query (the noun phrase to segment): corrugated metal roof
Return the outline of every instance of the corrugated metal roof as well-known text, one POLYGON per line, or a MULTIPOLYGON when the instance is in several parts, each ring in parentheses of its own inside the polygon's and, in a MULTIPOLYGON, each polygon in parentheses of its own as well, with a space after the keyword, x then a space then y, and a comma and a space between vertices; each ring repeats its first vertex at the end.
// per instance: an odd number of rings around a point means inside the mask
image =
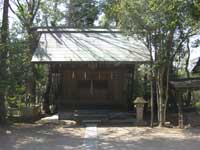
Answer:
POLYGON ((32 62, 72 62, 70 61, 77 62, 95 62, 99 61, 106 62, 142 62, 149 61, 150 59, 149 51, 148 50, 141 41, 138 40, 131 37, 127 37, 123 35, 118 30, 96 29, 79 30, 73 29, 67 29, 63 30, 40 30, 41 35, 38 47, 35 52, 32 58, 32 62))

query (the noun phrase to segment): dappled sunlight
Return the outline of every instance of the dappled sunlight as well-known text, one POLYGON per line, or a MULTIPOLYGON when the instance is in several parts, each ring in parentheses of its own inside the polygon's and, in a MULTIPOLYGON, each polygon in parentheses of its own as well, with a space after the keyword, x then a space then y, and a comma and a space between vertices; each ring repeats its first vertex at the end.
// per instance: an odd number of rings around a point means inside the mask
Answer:
POLYGON ((122 128, 115 127, 111 128, 99 128, 98 131, 103 138, 116 138, 122 140, 130 139, 131 138, 134 140, 138 140, 142 138, 145 138, 150 139, 162 137, 163 138, 178 138, 183 139, 187 137, 188 135, 185 134, 184 130, 179 129, 165 128, 154 128, 152 129, 148 127, 124 127, 122 128))
POLYGON ((16 141, 16 145, 13 146, 17 149, 18 149, 22 147, 23 145, 27 145, 32 143, 32 142, 40 144, 38 143, 42 143, 45 142, 45 138, 36 137, 32 137, 28 136, 30 137, 26 137, 22 139, 20 138, 16 141))
MULTIPOLYGON (((114 127, 107 127, 97 126, 97 149, 100 150, 147 150, 145 149, 152 150, 199 150, 200 144, 200 132, 199 128, 178 129, 176 128, 161 128, 157 127, 153 128, 147 127, 134 127, 130 126, 114 127)), ((86 148, 84 135, 85 133, 85 127, 75 124, 71 125, 70 121, 66 121, 65 123, 57 124, 44 123, 36 124, 15 124, 2 130, 0 137, 0 150, 14 150, 18 149, 23 150, 33 150, 37 149, 42 150, 85 150, 86 148)))
POLYGON ((117 149, 122 150, 131 149, 142 150, 146 149, 151 150, 180 150, 184 149, 189 150, 187 149, 198 150, 200 145, 200 143, 199 145, 200 139, 199 134, 194 136, 186 129, 186 130, 167 128, 157 128, 157 127, 152 129, 147 127, 126 127, 120 128, 115 127, 109 128, 99 128, 98 131, 98 148, 103 150, 104 149, 115 150, 117 149))
POLYGON ((183 132, 187 137, 200 138, 200 128, 199 127, 197 128, 189 128, 185 130, 183 130, 183 132))
POLYGON ((11 129, 12 134, 8 134, 0 135, 0 140, 4 142, 0 142, 0 150, 10 150, 14 149, 27 150, 33 150, 37 149, 46 150, 57 150, 55 149, 63 150, 68 149, 66 150, 73 149, 83 149, 84 146, 83 141, 84 133, 84 129, 81 127, 70 127, 66 125, 67 127, 66 129, 65 125, 61 125, 63 124, 58 125, 50 124, 16 124, 9 128, 10 131, 11 129))
POLYGON ((115 139, 122 140, 122 141, 130 138, 131 137, 136 136, 136 138, 137 138, 142 135, 147 131, 148 131, 149 128, 129 127, 125 127, 121 128, 117 127, 113 127, 111 128, 100 128, 98 129, 99 137, 102 138, 100 137, 107 139, 112 139, 110 138, 115 139))
POLYGON ((66 128, 68 129, 61 127, 57 128, 53 130, 56 131, 61 134, 67 135, 71 134, 69 135, 73 134, 73 135, 78 137, 83 138, 84 130, 86 129, 82 128, 66 128))

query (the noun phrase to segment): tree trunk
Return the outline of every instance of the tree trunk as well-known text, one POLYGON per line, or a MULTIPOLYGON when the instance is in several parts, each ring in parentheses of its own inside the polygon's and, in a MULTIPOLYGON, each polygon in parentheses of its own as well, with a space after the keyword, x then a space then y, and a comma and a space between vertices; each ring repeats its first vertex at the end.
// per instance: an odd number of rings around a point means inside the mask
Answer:
MULTIPOLYGON (((159 126, 161 127, 165 124, 166 120, 167 103, 168 99, 168 93, 169 89, 168 88, 169 76, 170 64, 170 60, 174 60, 171 57, 171 53, 170 55, 173 45, 173 40, 175 29, 173 29, 167 34, 166 47, 165 49, 160 49, 159 53, 158 52, 159 57, 158 61, 157 59, 159 65, 158 74, 157 84, 158 92, 159 112, 158 110, 159 116, 159 126)), ((164 41, 162 39, 160 43, 160 48, 162 47, 164 41)))
POLYGON ((153 127, 154 119, 154 90, 153 83, 153 79, 151 79, 151 127, 153 127))
POLYGON ((164 69, 160 68, 158 72, 157 87, 157 92, 158 100, 157 98, 158 104, 158 116, 159 126, 162 127, 163 125, 163 114, 162 116, 163 112, 163 106, 162 108, 163 104, 163 83, 162 79, 163 79, 162 75, 163 77, 162 73, 163 75, 162 70, 164 69))
POLYGON ((169 91, 169 83, 168 85, 169 81, 169 67, 167 64, 166 73, 165 74, 166 78, 164 78, 165 82, 165 97, 164 108, 164 112, 163 116, 164 120, 163 118, 165 124, 166 121, 167 113, 167 107, 168 99, 169 95, 168 97, 169 91))
MULTIPOLYGON (((144 75, 144 81, 143 86, 144 92, 143 90, 144 94, 143 92, 143 97, 147 102, 148 98, 147 90, 148 84, 147 86, 148 82, 147 84, 148 80, 147 82, 148 78, 147 80, 147 74, 144 75)), ((145 104, 144 105, 144 117, 146 117, 146 116, 148 112, 147 113, 148 109, 147 111, 148 107, 148 103, 147 103, 145 104)))
MULTIPOLYGON (((34 56, 33 55, 38 43, 38 36, 36 32, 30 28, 31 26, 32 25, 28 26, 27 25, 27 29, 29 44, 30 56, 34 56)), ((34 104, 36 101, 36 79, 37 81, 36 75, 36 71, 37 71, 34 64, 31 64, 31 73, 32 73, 30 78, 31 80, 29 82, 30 92, 31 96, 31 100, 34 104)))
POLYGON ((5 99, 6 87, 6 83, 2 83, 5 82, 7 79, 7 67, 6 63, 8 51, 8 47, 9 31, 8 13, 9 4, 9 0, 4 0, 3 11, 3 17, 1 31, 1 40, 2 48, 0 50, 0 122, 4 123, 6 120, 6 116, 5 99))
MULTIPOLYGON (((190 56, 190 46, 189 45, 190 41, 188 37, 187 42, 187 52, 188 56, 186 60, 185 70, 186 72, 187 78, 190 78, 190 73, 188 69, 190 56)), ((187 91, 186 105, 189 106, 191 103, 191 91, 189 88, 187 91)))
POLYGON ((150 74, 151 82, 150 80, 151 88, 151 101, 150 99, 151 107, 151 127, 153 127, 154 121, 154 104, 155 106, 154 102, 154 98, 156 97, 154 97, 156 92, 154 92, 154 88, 155 90, 154 85, 155 81, 154 76, 155 76, 154 72, 155 74, 153 67, 154 60, 153 57, 152 46, 151 44, 152 40, 151 33, 149 33, 146 37, 147 45, 148 49, 149 49, 151 61, 150 66, 151 70, 150 74))
POLYGON ((161 69, 160 67, 158 71, 157 88, 157 92, 158 98, 157 100, 158 104, 158 117, 159 125, 160 127, 164 126, 166 120, 164 119, 166 119, 165 115, 166 115, 165 111, 166 111, 168 95, 168 69, 167 65, 163 65, 161 69))

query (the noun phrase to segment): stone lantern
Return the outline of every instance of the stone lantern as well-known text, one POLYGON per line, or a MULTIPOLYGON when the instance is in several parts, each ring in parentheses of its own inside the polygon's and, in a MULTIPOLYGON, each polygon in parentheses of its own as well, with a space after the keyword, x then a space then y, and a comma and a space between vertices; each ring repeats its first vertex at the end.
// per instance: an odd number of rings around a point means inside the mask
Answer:
POLYGON ((136 112, 137 124, 140 125, 144 123, 143 114, 144 116, 144 104, 148 103, 142 98, 144 97, 138 97, 132 102, 135 104, 136 108, 136 112))

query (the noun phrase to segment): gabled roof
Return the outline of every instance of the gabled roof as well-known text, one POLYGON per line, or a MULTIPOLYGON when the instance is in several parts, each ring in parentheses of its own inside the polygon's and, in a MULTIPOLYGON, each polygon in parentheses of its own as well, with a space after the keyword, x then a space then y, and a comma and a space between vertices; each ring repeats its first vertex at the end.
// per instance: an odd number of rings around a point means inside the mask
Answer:
POLYGON ((126 63, 135 62, 143 62, 150 61, 150 55, 148 50, 141 41, 137 40, 136 38, 124 36, 119 30, 115 29, 81 29, 83 30, 75 29, 69 29, 63 28, 65 29, 41 29, 37 31, 42 34, 41 35, 38 46, 32 58, 32 62, 92 62, 128 62, 126 63))
POLYGON ((170 81, 170 84, 172 88, 177 89, 200 89, 200 78, 184 78, 182 79, 178 79, 174 81, 170 81))

